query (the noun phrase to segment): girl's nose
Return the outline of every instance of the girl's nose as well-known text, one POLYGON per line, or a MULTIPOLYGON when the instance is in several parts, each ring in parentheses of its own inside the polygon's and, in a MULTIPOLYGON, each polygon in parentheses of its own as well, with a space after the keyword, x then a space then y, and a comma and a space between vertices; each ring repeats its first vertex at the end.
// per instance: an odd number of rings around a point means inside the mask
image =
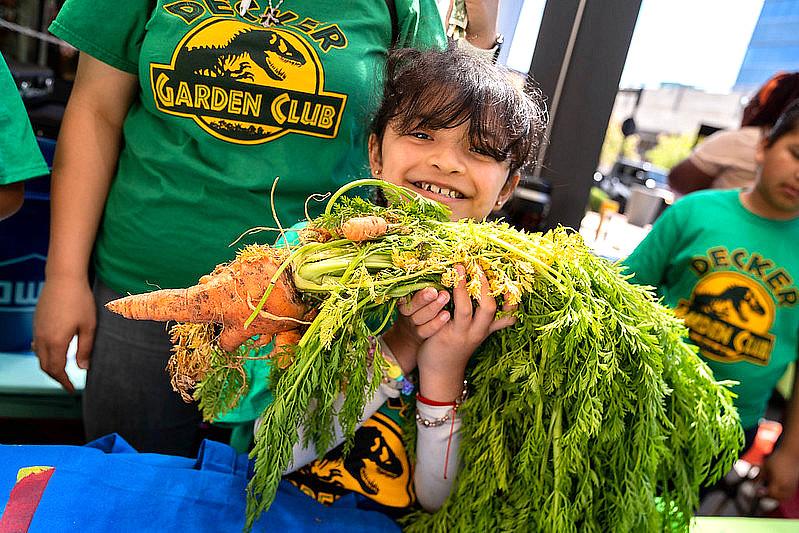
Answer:
POLYGON ((454 173, 463 173, 465 169, 464 159, 459 146, 443 146, 430 155, 430 164, 446 174, 454 173))

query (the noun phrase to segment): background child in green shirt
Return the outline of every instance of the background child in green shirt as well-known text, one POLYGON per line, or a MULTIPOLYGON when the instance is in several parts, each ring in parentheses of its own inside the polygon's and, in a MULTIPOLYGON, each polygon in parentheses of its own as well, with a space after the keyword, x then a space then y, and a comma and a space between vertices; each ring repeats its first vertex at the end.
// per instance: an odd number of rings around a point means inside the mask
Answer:
MULTIPOLYGON (((707 191, 688 195, 664 212, 645 239, 625 261, 635 282, 654 286, 666 304, 685 320, 691 342, 696 344, 718 380, 735 380, 736 403, 747 438, 747 448, 751 443, 774 387, 790 363, 796 360, 799 347, 799 178, 799 102, 795 102, 780 118, 758 147, 756 158, 759 167, 754 187, 749 190, 707 191)), ((763 472, 768 495, 778 500, 793 496, 799 482, 799 387, 797 380, 786 412, 782 443, 767 460, 763 472)))

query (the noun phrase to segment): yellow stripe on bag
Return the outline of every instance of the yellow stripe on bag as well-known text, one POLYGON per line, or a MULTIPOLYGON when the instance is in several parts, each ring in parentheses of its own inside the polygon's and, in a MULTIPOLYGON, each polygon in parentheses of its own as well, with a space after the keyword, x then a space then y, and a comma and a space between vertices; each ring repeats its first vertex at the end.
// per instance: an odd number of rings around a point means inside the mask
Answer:
POLYGON ((17 474, 17 484, 23 479, 30 475, 48 471, 55 468, 51 466, 33 466, 20 469, 17 474))

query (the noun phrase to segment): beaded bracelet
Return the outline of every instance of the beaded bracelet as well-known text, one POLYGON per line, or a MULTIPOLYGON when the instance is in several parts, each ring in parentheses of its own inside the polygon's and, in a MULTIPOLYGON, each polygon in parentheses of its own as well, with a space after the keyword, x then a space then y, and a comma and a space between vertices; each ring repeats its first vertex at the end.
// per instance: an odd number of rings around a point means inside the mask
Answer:
POLYGON ((382 355, 388 366, 383 368, 382 383, 386 384, 399 391, 404 395, 409 396, 414 390, 414 385, 409 379, 405 377, 401 368, 387 344, 381 339, 370 335, 369 340, 370 345, 368 355, 372 359, 379 341, 382 355))
POLYGON ((455 417, 458 409, 468 396, 468 382, 464 380, 463 385, 463 389, 460 396, 452 402, 440 402, 429 399, 417 392, 416 397, 417 401, 426 405, 433 406, 451 406, 451 409, 442 417, 435 419, 427 419, 421 416, 417 410, 415 417, 418 423, 425 427, 439 427, 455 417))
POLYGON ((441 418, 433 419, 427 419, 421 416, 417 410, 415 417, 417 422, 425 427, 439 427, 443 425, 450 420, 450 413, 455 414, 454 408, 453 410, 451 410, 441 418))

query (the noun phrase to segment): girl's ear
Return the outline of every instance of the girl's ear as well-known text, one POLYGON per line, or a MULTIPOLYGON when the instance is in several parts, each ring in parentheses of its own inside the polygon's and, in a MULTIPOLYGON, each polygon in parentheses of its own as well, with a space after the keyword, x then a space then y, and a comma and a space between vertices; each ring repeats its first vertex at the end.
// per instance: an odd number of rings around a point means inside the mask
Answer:
POLYGON ((375 176, 379 176, 382 170, 382 158, 380 142, 376 134, 372 133, 369 138, 368 142, 369 162, 371 173, 375 176))
POLYGON ((520 174, 518 172, 508 177, 498 196, 494 209, 494 211, 501 209, 505 203, 509 200, 518 184, 520 180, 520 174))
POLYGON ((758 165, 762 165, 764 160, 765 155, 767 139, 763 137, 758 143, 756 148, 755 157, 755 161, 758 165))

